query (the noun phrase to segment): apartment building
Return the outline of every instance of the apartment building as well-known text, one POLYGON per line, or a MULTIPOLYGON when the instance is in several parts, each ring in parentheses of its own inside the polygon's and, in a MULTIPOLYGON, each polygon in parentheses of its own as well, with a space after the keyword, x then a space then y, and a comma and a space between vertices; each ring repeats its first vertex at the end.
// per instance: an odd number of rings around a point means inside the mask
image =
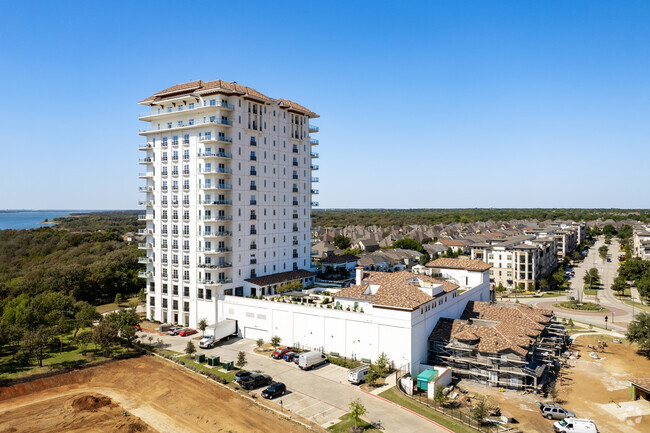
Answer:
POLYGON ((281 275, 272 279, 275 285, 283 283, 282 276, 295 279, 294 271, 304 271, 299 277, 307 281, 311 260, 311 210, 313 205, 314 183, 319 179, 311 174, 319 167, 312 162, 319 156, 313 149, 319 141, 310 137, 319 129, 308 122, 319 116, 301 105, 286 99, 274 99, 246 86, 220 80, 206 82, 194 81, 173 86, 138 102, 150 109, 139 118, 151 125, 139 133, 147 140, 138 146, 145 156, 140 162, 145 170, 141 174, 144 212, 139 218, 147 223, 141 233, 147 240, 138 246, 148 252, 141 261, 147 268, 139 274, 147 280, 147 318, 194 327, 203 318, 214 324, 218 319, 218 301, 229 295, 240 296, 261 295, 258 276, 281 275))
POLYGON ((495 284, 509 288, 518 287, 521 283, 526 290, 531 290, 535 288, 540 279, 549 274, 557 266, 556 249, 556 238, 552 237, 536 238, 533 234, 508 237, 502 240, 491 240, 481 243, 471 244, 471 259, 481 260, 491 265, 490 274, 490 280, 495 284))
POLYGON ((634 228, 633 235, 633 250, 634 256, 642 259, 643 260, 650 260, 650 226, 638 226, 634 228))

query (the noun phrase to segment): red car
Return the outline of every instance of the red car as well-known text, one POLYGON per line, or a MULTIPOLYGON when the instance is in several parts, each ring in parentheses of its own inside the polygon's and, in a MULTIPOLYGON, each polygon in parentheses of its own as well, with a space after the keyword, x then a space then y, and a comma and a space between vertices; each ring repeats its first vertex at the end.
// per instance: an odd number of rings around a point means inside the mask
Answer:
POLYGON ((197 333, 198 332, 194 329, 189 328, 185 328, 179 332, 178 335, 181 336, 187 336, 192 335, 197 333))
POLYGON ((287 347, 278 347, 270 356, 274 359, 283 359, 284 355, 291 351, 291 349, 287 347))

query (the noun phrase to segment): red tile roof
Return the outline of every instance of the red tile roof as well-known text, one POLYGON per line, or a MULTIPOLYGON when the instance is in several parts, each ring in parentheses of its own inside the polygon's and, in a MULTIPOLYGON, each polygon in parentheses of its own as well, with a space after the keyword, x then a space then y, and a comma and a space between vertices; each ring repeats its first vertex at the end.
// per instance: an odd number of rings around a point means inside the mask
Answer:
POLYGON ((489 270, 492 266, 487 263, 480 260, 470 259, 448 258, 439 258, 425 264, 428 267, 439 268, 462 269, 473 271, 484 271, 489 270))

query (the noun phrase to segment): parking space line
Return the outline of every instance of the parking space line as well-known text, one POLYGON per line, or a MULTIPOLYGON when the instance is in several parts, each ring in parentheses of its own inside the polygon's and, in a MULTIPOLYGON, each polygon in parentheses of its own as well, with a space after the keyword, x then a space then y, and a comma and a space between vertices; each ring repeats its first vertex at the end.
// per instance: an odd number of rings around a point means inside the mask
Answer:
POLYGON ((319 404, 323 404, 324 403, 320 401, 316 401, 316 402, 299 410, 300 411, 294 411, 299 414, 305 410, 306 410, 315 406, 319 404))

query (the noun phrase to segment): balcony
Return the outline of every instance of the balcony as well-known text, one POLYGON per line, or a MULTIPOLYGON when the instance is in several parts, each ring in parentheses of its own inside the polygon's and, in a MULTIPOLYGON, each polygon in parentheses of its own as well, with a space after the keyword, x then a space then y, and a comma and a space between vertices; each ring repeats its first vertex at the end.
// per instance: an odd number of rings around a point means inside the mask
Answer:
POLYGON ((224 136, 225 135, 217 135, 213 137, 212 135, 208 135, 206 136, 198 137, 198 141, 204 143, 216 142, 227 143, 232 143, 232 138, 224 136))
POLYGON ((146 214, 142 215, 138 215, 138 220, 141 221, 152 221, 153 219, 153 215, 151 214, 146 214))
POLYGON ((147 172, 145 173, 140 173, 138 174, 139 178, 153 178, 154 174, 153 172, 147 172))
POLYGON ((198 252, 207 253, 227 253, 232 252, 232 248, 230 247, 212 248, 208 248, 202 247, 197 249, 198 252))
POLYGON ((299 204, 299 202, 294 200, 292 203, 293 203, 293 206, 298 206, 299 204))
POLYGON ((298 245, 299 243, 300 242, 296 239, 295 238, 292 242, 292 245, 298 245))
POLYGON ((205 263, 203 264, 199 264, 198 266, 199 268, 214 269, 222 269, 231 268, 233 264, 229 263, 225 263, 209 264, 205 263))
POLYGON ((139 187, 139 192, 144 192, 148 193, 149 192, 153 192, 154 190, 153 186, 145 186, 143 187, 139 187))
POLYGON ((299 178, 297 174, 295 174, 291 177, 295 180, 297 180, 299 178))
POLYGON ((257 159, 255 155, 251 155, 250 157, 250 161, 256 161, 257 159))
POLYGON ((255 243, 251 243, 250 246, 249 250, 250 248, 250 250, 254 250, 256 249, 256 245, 255 243))
POLYGON ((147 158, 139 159, 138 163, 141 164, 149 164, 154 162, 154 158, 152 157, 145 157, 147 158))
POLYGON ((208 200, 210 201, 203 200, 199 200, 198 204, 206 206, 228 206, 232 205, 232 200, 208 200))
POLYGON ((298 153, 299 152, 297 147, 294 146, 292 149, 293 154, 294 153, 298 153))
POLYGON ((258 232, 254 229, 251 229, 250 231, 250 235, 256 235, 257 233, 258 232))
POLYGON ((294 213, 293 215, 293 219, 298 219, 299 218, 298 214, 294 213))
POLYGON ((138 149, 144 151, 152 150, 153 149, 153 145, 150 143, 142 143, 137 146, 139 146, 138 149))
POLYGON ((153 233, 153 229, 147 228, 143 229, 139 229, 138 231, 138 235, 152 235, 153 233))
POLYGON ((224 278, 222 279, 202 279, 198 280, 199 285, 200 284, 207 285, 218 285, 227 284, 232 282, 232 278, 224 278))
POLYGON ((297 193, 299 192, 299 189, 295 187, 293 189, 292 187, 292 192, 297 193))
POLYGON ((199 220, 204 221, 230 221, 232 220, 232 216, 219 215, 215 216, 203 216, 203 215, 199 217, 199 220))
POLYGON ((319 127, 315 125, 311 124, 309 124, 309 131, 310 133, 315 132, 319 132, 319 127))
POLYGON ((315 189, 311 189, 310 192, 312 194, 319 194, 319 190, 315 189))
POLYGON ((153 276, 153 272, 149 271, 139 271, 138 273, 138 277, 143 278, 152 278, 153 276))
POLYGON ((256 220, 256 216, 255 214, 251 214, 250 216, 250 220, 256 220))
POLYGON ((319 205, 319 203, 317 202, 312 201, 310 204, 312 207, 318 207, 319 205))
POLYGON ((149 264, 153 263, 153 259, 150 257, 139 257, 138 259, 138 263, 143 264, 149 264))
POLYGON ((250 264, 253 265, 251 264, 256 264, 257 262, 257 260, 255 259, 250 259, 250 264))
POLYGON ((256 185, 250 185, 250 190, 252 191, 257 190, 256 185))
POLYGON ((293 258, 298 258, 299 257, 298 253, 293 253, 293 258))
POLYGON ((310 152, 310 157, 313 158, 319 158, 319 154, 316 152, 310 152))
POLYGON ((198 236, 209 237, 231 237, 233 232, 229 231, 216 231, 214 232, 210 231, 206 232, 198 231, 198 236))
POLYGON ((317 177, 311 177, 311 182, 319 182, 319 178, 317 177))
POLYGON ((153 244, 151 243, 139 243, 138 245, 138 249, 151 249, 153 248, 153 244))
POLYGON ((232 159, 232 153, 224 152, 213 152, 207 153, 203 152, 205 153, 198 153, 198 157, 201 158, 213 158, 228 159, 232 159))
POLYGON ((298 163, 297 161, 293 161, 292 164, 292 166, 297 167, 298 167, 298 163))
POLYGON ((319 170, 319 166, 314 164, 311 164, 310 166, 311 170, 319 170))
POLYGON ((155 205, 155 201, 151 200, 146 200, 142 201, 138 201, 138 205, 143 206, 153 206, 155 205))
POLYGON ((232 190, 232 184, 199 184, 199 189, 208 190, 232 190))
POLYGON ((310 144, 313 145, 319 145, 319 140, 310 138, 310 144))
POLYGON ((292 231, 294 232, 298 232, 298 227, 296 227, 294 226, 292 231))
POLYGON ((193 108, 188 108, 183 105, 179 105, 179 108, 184 108, 180 110, 162 110, 158 113, 150 112, 139 113, 139 120, 147 121, 156 118, 178 115, 180 113, 191 113, 218 108, 229 110, 234 110, 234 105, 221 102, 211 105, 207 103, 204 105, 197 105, 193 108))
POLYGON ((227 168, 215 167, 216 168, 212 168, 206 169, 208 168, 203 168, 200 172, 200 174, 232 174, 232 170, 231 168, 227 168))

